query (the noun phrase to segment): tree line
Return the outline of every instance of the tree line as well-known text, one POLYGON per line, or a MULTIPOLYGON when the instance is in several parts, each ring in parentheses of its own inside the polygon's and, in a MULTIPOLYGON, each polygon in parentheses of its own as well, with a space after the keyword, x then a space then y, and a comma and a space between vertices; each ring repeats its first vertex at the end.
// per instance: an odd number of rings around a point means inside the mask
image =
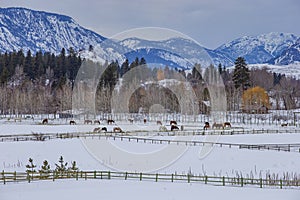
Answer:
MULTIPOLYGON (((153 104, 160 104, 166 112, 182 112, 182 108, 187 110, 196 105, 199 113, 209 113, 209 107, 208 103, 211 99, 206 81, 214 74, 214 79, 220 75, 225 87, 227 102, 227 110, 235 111, 243 109, 242 102, 250 102, 248 98, 253 98, 255 92, 266 93, 274 101, 266 103, 265 99, 259 105, 268 107, 272 104, 273 108, 280 109, 292 109, 299 106, 300 88, 300 81, 292 77, 270 72, 266 68, 258 69, 249 69, 244 58, 240 57, 236 59, 234 70, 229 70, 220 64, 216 67, 212 66, 205 68, 196 63, 191 71, 187 72, 168 67, 148 67, 145 58, 137 58, 131 62, 127 59, 121 64, 116 61, 107 62, 103 64, 94 63, 97 67, 105 69, 94 88, 87 85, 75 86, 74 82, 79 69, 83 62, 92 62, 83 59, 71 48, 67 50, 62 49, 59 55, 40 52, 33 54, 29 51, 25 55, 23 51, 0 54, 0 102, 0 114, 32 114, 55 113, 72 109, 72 90, 76 87, 80 87, 83 92, 82 97, 86 102, 95 102, 95 112, 112 112, 112 106, 127 107, 129 112, 139 113, 142 107, 144 112, 154 111, 153 104), (169 80, 171 79, 180 80, 187 80, 195 93, 197 99, 190 99, 186 85, 179 81, 168 82, 167 88, 157 84, 140 85, 141 80, 150 82, 169 80), (130 103, 122 105, 122 99, 113 105, 112 99, 116 88, 121 88, 119 95, 127 99, 130 103), (182 103, 194 106, 181 107, 182 103), (89 94, 96 88, 95 96, 89 94), (244 95, 249 88, 254 89, 244 95), (264 89, 254 88, 258 86, 264 89)), ((265 95, 260 95, 265 98, 265 95)))

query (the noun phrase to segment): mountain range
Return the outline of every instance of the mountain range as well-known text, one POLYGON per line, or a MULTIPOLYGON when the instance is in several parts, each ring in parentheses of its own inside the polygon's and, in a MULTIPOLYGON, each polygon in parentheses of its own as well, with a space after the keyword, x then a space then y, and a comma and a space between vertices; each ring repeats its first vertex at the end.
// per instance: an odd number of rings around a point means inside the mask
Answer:
POLYGON ((222 45, 215 49, 208 49, 189 39, 177 37, 161 41, 147 40, 133 37, 120 40, 111 40, 81 26, 74 20, 70 17, 63 15, 32 10, 24 8, 0 8, 0 53, 6 52, 17 51, 21 49, 25 52, 29 50, 34 53, 38 51, 49 52, 59 54, 62 48, 67 49, 71 47, 82 56, 100 61, 117 59, 120 63, 127 58, 131 61, 138 57, 144 57, 148 63, 158 63, 176 68, 185 69, 189 69, 196 63, 210 62, 216 65, 220 63, 224 66, 233 66, 236 58, 240 56, 244 57, 248 64, 260 64, 264 63, 268 64, 285 65, 300 62, 300 37, 290 33, 269 33, 256 36, 245 36, 222 45))

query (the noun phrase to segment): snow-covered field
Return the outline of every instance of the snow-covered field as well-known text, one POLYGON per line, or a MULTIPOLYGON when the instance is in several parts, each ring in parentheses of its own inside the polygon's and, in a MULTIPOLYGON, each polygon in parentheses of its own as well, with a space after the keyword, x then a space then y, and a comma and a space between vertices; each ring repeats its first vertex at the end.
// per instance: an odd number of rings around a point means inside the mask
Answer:
MULTIPOLYGON (((265 150, 253 150, 224 147, 212 147, 190 146, 171 144, 155 144, 117 139, 96 138, 57 139, 45 141, 7 142, 0 142, 0 170, 25 172, 29 157, 33 159, 35 164, 40 168, 44 160, 48 160, 52 169, 61 155, 69 163, 76 161, 80 170, 114 170, 125 171, 124 167, 138 173, 144 167, 141 163, 146 163, 148 167, 146 171, 157 173, 185 173, 202 174, 221 176, 234 176, 240 173, 245 177, 251 174, 257 178, 274 173, 280 176, 287 172, 300 174, 300 153, 265 150), (105 153, 111 157, 99 156, 97 150, 110 151, 105 153), (129 156, 138 156, 140 165, 135 165, 136 161, 129 156), (120 155, 114 154, 114 148, 125 153, 120 155), (98 145, 98 149, 94 150, 90 143, 98 145), (119 155, 126 157, 116 162, 119 155), (158 158, 153 161, 150 155, 154 155, 158 158), (169 150, 170 154, 163 154, 164 150, 169 150), (173 155, 172 152, 178 150, 177 154, 173 155), (168 158, 168 162, 163 162, 168 158), (151 164, 156 161, 156 165, 151 164), (105 148, 108 144, 109 149, 105 148)), ((11 183, 0 186, 0 200, 22 199, 26 200, 37 199, 90 199, 198 199, 202 198, 215 199, 270 199, 275 200, 279 199, 294 200, 300 199, 300 189, 257 188, 239 187, 228 187, 205 185, 201 183, 163 182, 128 180, 58 180, 53 181, 11 183)), ((275 143, 300 143, 300 134, 296 133, 276 134, 243 135, 201 136, 147 136, 147 138, 205 141, 211 141, 229 143, 260 144, 275 143)), ((0 135, 42 133, 51 133, 80 132, 93 130, 98 125, 80 125, 76 126, 64 125, 36 125, 28 123, 7 123, 0 120, 0 135)), ((128 131, 140 130, 157 131, 159 127, 153 123, 141 124, 130 124, 126 122, 118 124, 124 129, 128 131)), ((271 129, 284 129, 281 127, 267 126, 271 129)), ((295 129, 295 127, 283 127, 287 129, 295 129)), ((196 123, 193 128, 200 129, 196 123)), ((259 129, 264 127, 255 125, 259 129)), ((112 129, 113 125, 107 128, 112 129)))

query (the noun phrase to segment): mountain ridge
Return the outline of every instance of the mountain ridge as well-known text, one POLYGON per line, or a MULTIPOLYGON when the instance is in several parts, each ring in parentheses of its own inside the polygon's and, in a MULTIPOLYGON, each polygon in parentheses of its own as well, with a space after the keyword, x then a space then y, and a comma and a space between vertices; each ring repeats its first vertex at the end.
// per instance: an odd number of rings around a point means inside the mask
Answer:
POLYGON ((201 46, 194 41, 181 38, 172 38, 162 41, 156 41, 144 40, 137 38, 130 38, 120 41, 109 40, 107 43, 107 38, 81 26, 71 17, 64 15, 42 11, 37 11, 26 8, 12 7, 14 8, 0 8, 0 52, 12 51, 22 49, 25 51, 31 50, 33 53, 39 51, 56 53, 59 54, 62 48, 73 48, 88 58, 91 54, 88 52, 89 46, 96 47, 97 51, 93 55, 97 61, 97 56, 105 60, 111 60, 115 59, 121 61, 126 59, 126 55, 131 58, 145 56, 151 61, 158 60, 163 63, 177 68, 186 69, 191 67, 190 63, 201 63, 203 59, 216 65, 220 63, 224 66, 233 66, 235 59, 239 56, 243 56, 246 60, 248 64, 255 64, 264 63, 285 65, 300 61, 300 41, 299 37, 291 33, 278 33, 274 32, 253 36, 244 36, 221 45, 215 49, 209 49, 201 46))

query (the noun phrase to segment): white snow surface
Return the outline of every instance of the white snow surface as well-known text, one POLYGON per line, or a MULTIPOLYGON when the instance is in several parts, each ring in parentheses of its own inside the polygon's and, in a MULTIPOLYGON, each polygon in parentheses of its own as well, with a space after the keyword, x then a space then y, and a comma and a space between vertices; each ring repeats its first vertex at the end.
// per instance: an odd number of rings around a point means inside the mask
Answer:
MULTIPOLYGON (((57 180, 51 181, 12 183, 0 186, 0 200, 13 200, 20 199, 24 200, 41 199, 47 200, 60 199, 147 199, 197 199, 201 198, 218 199, 246 199, 298 200, 300 196, 299 189, 250 188, 213 186, 200 183, 166 182, 127 180, 57 180)), ((233 176, 237 173, 245 175, 252 173, 257 177, 261 174, 272 173, 278 173, 280 177, 286 172, 299 174, 300 154, 295 152, 262 151, 223 147, 215 147, 204 157, 199 156, 202 147, 196 146, 188 146, 186 151, 175 161, 152 172, 155 173, 187 173, 223 176, 233 176)), ((41 142, 34 141, 20 142, 0 142, 0 170, 25 172, 29 157, 33 159, 39 169, 46 158, 49 162, 52 169, 57 162, 59 157, 63 156, 66 162, 76 161, 80 170, 111 170, 111 166, 106 166, 104 160, 97 160, 88 150, 84 144, 84 139, 57 139, 41 142)), ((151 136, 151 138, 205 141, 213 141, 229 143, 259 144, 268 143, 300 143, 300 133, 293 134, 272 134, 217 136, 176 137, 172 136, 151 136)), ((11 134, 19 134, 44 133, 80 132, 93 130, 98 125, 85 125, 71 126, 61 121, 48 125, 38 125, 32 122, 8 122, 0 120, 0 135, 11 134)), ((125 151, 140 154, 157 151, 169 145, 165 144, 155 144, 125 140, 109 139, 110 143, 125 151)), ((160 127, 152 122, 146 124, 138 123, 133 125, 126 122, 119 122, 118 126, 127 131, 139 130, 156 131, 160 127)), ((278 129, 282 127, 269 126, 268 128, 278 129)), ((194 128, 200 129, 198 124, 194 124, 194 128)), ((258 129, 267 127, 255 125, 258 129)), ((108 129, 112 129, 115 125, 109 125, 108 129)), ((288 129, 295 129, 295 127, 284 127, 288 129)), ((94 138, 95 141, 104 139, 94 138)))

